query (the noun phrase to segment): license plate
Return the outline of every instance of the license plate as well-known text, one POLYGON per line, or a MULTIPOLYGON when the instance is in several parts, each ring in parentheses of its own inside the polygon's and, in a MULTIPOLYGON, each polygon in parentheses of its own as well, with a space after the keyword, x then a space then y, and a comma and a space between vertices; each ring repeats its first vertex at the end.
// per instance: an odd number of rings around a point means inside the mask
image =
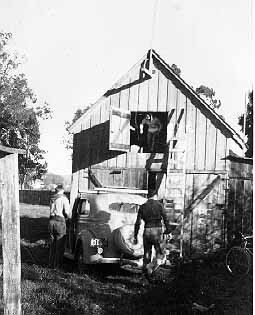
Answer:
POLYGON ((92 237, 90 246, 93 247, 98 247, 107 246, 107 240, 103 238, 93 238, 92 237))

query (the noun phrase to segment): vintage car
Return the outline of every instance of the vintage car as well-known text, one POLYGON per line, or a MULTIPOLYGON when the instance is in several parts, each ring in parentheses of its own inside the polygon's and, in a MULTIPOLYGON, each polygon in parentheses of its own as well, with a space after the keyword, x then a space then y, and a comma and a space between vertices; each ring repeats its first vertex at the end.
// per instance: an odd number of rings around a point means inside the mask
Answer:
POLYGON ((120 264, 132 264, 141 265, 141 258, 143 255, 143 244, 142 240, 143 226, 142 224, 138 236, 138 244, 133 245, 134 231, 134 225, 139 207, 141 204, 145 203, 147 199, 145 197, 146 191, 119 189, 109 189, 100 188, 80 193, 75 201, 72 211, 72 216, 70 221, 67 225, 67 239, 65 252, 65 256, 76 261, 79 270, 83 270, 91 264, 101 264, 105 263, 120 264))

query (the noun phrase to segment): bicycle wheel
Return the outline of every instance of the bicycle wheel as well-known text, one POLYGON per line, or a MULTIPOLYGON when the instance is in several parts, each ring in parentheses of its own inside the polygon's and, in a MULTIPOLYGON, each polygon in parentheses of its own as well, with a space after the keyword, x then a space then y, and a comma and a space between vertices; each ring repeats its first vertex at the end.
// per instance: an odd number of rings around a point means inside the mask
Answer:
POLYGON ((231 275, 236 276, 238 277, 247 275, 250 269, 251 262, 251 258, 250 256, 245 249, 237 246, 235 246, 230 249, 227 254, 225 262, 227 269, 231 275))

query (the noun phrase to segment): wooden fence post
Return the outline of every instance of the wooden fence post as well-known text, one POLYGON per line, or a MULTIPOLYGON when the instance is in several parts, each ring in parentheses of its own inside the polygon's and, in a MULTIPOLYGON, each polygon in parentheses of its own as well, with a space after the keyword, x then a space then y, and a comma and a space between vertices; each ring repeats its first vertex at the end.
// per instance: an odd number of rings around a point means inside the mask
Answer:
POLYGON ((20 243, 20 228, 19 205, 19 193, 18 170, 18 154, 10 154, 0 159, 0 209, 2 212, 2 241, 3 263, 3 287, 4 309, 4 315, 21 315, 21 266, 20 243))

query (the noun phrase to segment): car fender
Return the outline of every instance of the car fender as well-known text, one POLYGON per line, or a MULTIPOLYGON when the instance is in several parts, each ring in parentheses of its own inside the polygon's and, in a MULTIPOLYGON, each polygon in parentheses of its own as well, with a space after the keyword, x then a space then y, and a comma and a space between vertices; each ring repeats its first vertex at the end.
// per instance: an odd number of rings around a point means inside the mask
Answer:
POLYGON ((78 234, 76 244, 76 253, 78 250, 79 246, 82 246, 83 252, 83 260, 84 264, 89 264, 93 263, 100 262, 100 259, 102 259, 102 256, 97 253, 97 249, 90 246, 91 244, 91 239, 95 237, 95 234, 90 230, 83 230, 78 234))

